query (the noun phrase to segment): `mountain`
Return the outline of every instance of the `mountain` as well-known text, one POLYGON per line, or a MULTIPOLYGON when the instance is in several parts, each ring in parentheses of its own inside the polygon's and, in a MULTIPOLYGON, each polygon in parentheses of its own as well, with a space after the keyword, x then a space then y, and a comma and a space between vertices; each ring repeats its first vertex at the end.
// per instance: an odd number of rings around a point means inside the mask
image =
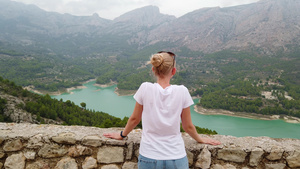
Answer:
POLYGON ((190 49, 208 52, 214 52, 219 50, 232 48, 237 49, 245 49, 253 46, 264 49, 267 51, 273 51, 277 49, 277 47, 284 47, 288 44, 298 44, 300 39, 300 17, 300 1, 294 0, 262 0, 257 3, 227 8, 207 8, 196 10, 181 17, 171 24, 155 30, 151 33, 150 41, 155 41, 155 37, 163 36, 164 40, 176 42, 177 46, 181 44, 190 48, 190 49))
POLYGON ((206 53, 210 53, 226 49, 243 50, 258 50, 263 54, 272 54, 279 50, 288 50, 290 46, 298 46, 300 39, 300 0, 262 0, 256 3, 232 7, 222 8, 205 8, 193 11, 181 17, 177 18, 173 16, 161 14, 156 6, 148 6, 128 12, 113 20, 104 19, 95 14, 92 16, 73 16, 69 14, 61 14, 53 12, 46 12, 33 5, 27 5, 20 3, 7 0, 0 0, 0 44, 15 44, 36 49, 43 50, 53 53, 68 55, 75 55, 104 52, 110 52, 114 50, 120 53, 132 50, 140 50, 151 45, 164 44, 172 48, 177 48, 186 47, 192 50, 206 53))

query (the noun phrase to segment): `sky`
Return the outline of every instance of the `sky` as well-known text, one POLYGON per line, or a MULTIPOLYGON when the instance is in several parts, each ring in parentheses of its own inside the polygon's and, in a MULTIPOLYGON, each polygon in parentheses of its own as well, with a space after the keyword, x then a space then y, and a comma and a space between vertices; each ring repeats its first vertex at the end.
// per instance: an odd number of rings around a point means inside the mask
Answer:
POLYGON ((166 14, 173 15, 179 17, 189 12, 199 9, 207 7, 226 7, 239 5, 253 3, 260 0, 12 0, 14 1, 21 2, 27 4, 33 4, 44 10, 54 12, 63 13, 61 14, 67 13, 78 16, 90 16, 96 13, 102 18, 108 19, 112 20, 121 15, 132 10, 146 6, 151 5, 159 7, 161 13, 166 14))

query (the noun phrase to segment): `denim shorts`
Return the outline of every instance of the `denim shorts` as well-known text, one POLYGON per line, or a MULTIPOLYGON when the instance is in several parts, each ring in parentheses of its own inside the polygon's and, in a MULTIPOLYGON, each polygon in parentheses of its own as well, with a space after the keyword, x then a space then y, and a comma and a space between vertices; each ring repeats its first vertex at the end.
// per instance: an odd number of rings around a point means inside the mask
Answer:
POLYGON ((179 159, 171 160, 157 160, 148 158, 141 155, 139 155, 138 160, 138 169, 189 169, 188 161, 187 156, 184 157, 179 159))

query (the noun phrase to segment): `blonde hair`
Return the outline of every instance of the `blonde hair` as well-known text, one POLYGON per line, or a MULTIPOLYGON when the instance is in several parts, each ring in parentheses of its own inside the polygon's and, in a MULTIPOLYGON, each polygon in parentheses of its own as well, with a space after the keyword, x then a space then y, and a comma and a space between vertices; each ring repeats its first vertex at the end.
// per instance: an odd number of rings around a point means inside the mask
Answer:
POLYGON ((175 55, 173 53, 169 52, 160 52, 151 56, 150 61, 151 65, 152 64, 154 72, 156 76, 164 77, 166 75, 174 68, 175 64, 175 55))

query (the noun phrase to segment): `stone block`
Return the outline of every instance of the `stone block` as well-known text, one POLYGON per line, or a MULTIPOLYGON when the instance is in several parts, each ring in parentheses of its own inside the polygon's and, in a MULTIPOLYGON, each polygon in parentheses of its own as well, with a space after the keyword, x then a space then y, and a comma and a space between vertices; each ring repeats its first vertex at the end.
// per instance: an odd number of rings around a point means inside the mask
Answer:
POLYGON ((25 167, 25 158, 23 154, 24 153, 20 153, 16 154, 13 154, 6 159, 4 165, 5 169, 24 169, 25 167))
POLYGON ((34 151, 26 151, 24 154, 25 158, 29 160, 34 160, 35 158, 36 152, 34 151))
POLYGON ((113 163, 119 163, 124 162, 124 149, 120 147, 100 147, 97 154, 97 159, 98 163, 104 163, 108 164, 113 163))
POLYGON ((131 160, 132 159, 133 149, 133 142, 130 142, 127 147, 126 154, 126 160, 131 160))
POLYGON ((236 169, 236 167, 230 164, 227 164, 223 167, 226 169, 236 169))
POLYGON ((122 169, 138 169, 138 164, 133 162, 125 162, 122 167, 122 169))
POLYGON ((106 141, 106 145, 111 145, 116 146, 116 145, 120 146, 124 146, 126 144, 125 140, 118 140, 110 139, 106 141))
POLYGON ((112 164, 110 165, 106 165, 101 167, 101 169, 121 169, 116 165, 112 164))
POLYGON ((203 169, 209 169, 211 164, 211 154, 207 147, 208 146, 205 146, 199 155, 196 162, 195 166, 200 168, 203 169))
POLYGON ((261 159, 263 154, 264 154, 264 151, 260 148, 256 148, 251 151, 249 165, 253 167, 256 167, 259 163, 261 159))
POLYGON ((87 136, 82 139, 82 144, 87 146, 100 147, 102 144, 101 138, 97 136, 87 136))
POLYGON ((67 147, 66 149, 64 146, 60 146, 56 144, 46 144, 39 150, 38 155, 43 158, 52 158, 61 157, 68 153, 67 147))
POLYGON ((93 169, 97 167, 97 160, 92 157, 86 157, 83 163, 82 164, 82 169, 93 169))
POLYGON ((33 163, 27 165, 26 168, 27 169, 51 169, 48 163, 44 161, 40 160, 41 161, 37 161, 33 163))
POLYGON ((265 157, 270 160, 271 160, 275 161, 273 160, 280 160, 282 157, 282 153, 283 155, 284 149, 282 148, 277 146, 273 146, 269 155, 265 157))
POLYGON ((73 147, 69 148, 69 152, 68 155, 72 157, 76 157, 90 155, 92 154, 92 149, 90 149, 90 148, 79 145, 75 145, 77 146, 71 146, 73 147))
POLYGON ((134 154, 138 159, 139 155, 139 149, 136 149, 134 153, 134 154))
POLYGON ((277 163, 275 164, 265 164, 265 169, 283 169, 287 166, 285 164, 281 163, 277 163))
POLYGON ((0 151, 0 159, 2 159, 5 155, 6 154, 2 151, 0 151))
POLYGON ((217 158, 223 160, 228 161, 241 163, 245 161, 245 157, 247 156, 247 153, 243 150, 240 148, 224 148, 226 149, 222 149, 218 151, 218 153, 217 158))
POLYGON ((26 147, 28 148, 35 149, 42 147, 44 144, 43 139, 43 135, 41 134, 37 134, 39 135, 36 135, 32 137, 29 139, 26 147))
POLYGON ((76 142, 75 134, 73 133, 61 133, 57 136, 52 137, 52 140, 57 143, 64 144, 75 144, 76 142))
POLYGON ((215 165, 212 165, 211 169, 225 169, 222 165, 218 164, 213 164, 215 165))
POLYGON ((78 169, 78 166, 75 160, 75 159, 68 157, 61 159, 57 164, 54 169, 78 169))
POLYGON ((3 147, 3 150, 7 152, 19 151, 20 150, 23 148, 23 145, 20 139, 15 139, 17 140, 6 141, 3 147))
POLYGON ((296 150, 293 154, 293 155, 287 157, 286 159, 289 166, 289 167, 293 168, 297 168, 298 166, 300 169, 300 150, 296 150))

